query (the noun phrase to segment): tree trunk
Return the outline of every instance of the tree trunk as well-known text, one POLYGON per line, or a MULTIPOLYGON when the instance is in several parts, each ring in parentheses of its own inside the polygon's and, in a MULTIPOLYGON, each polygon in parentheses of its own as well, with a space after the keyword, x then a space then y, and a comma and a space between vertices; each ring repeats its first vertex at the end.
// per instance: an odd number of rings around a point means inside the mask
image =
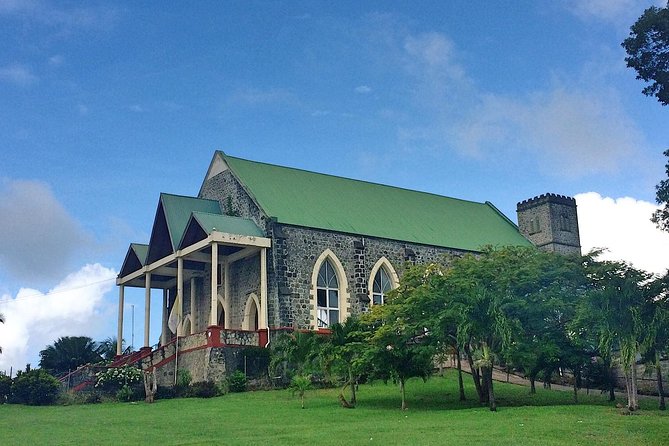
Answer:
POLYGON ((609 401, 611 402, 615 401, 615 387, 616 383, 615 370, 609 364, 608 367, 608 383, 609 397, 609 401))
POLYGON ((350 381, 347 381, 342 388, 340 392, 339 397, 340 403, 343 408, 354 408, 355 406, 347 401, 344 395, 346 388, 350 385, 350 381))
POLYGON ((578 402, 578 384, 576 378, 577 377, 574 377, 573 390, 573 395, 574 403, 577 404, 578 402))
POLYGON ((148 403, 153 403, 155 399, 155 395, 157 391, 157 385, 156 372, 155 367, 151 372, 145 371, 143 375, 143 379, 145 391, 145 401, 148 403))
POLYGON ((305 393, 303 392, 302 391, 300 395, 301 399, 301 409, 304 409, 305 407, 304 403, 304 399, 305 393))
POLYGON ((632 367, 631 377, 632 399, 632 410, 638 410, 639 408, 638 402, 637 379, 637 375, 636 364, 637 363, 633 362, 632 367))
POLYGON ((627 404, 628 409, 633 410, 632 408, 631 387, 631 382, 630 378, 629 373, 626 369, 624 372, 625 387, 626 389, 627 401, 628 399, 627 404))
POLYGON ((459 399, 460 401, 464 401, 466 400, 462 375, 461 362, 460 353, 459 349, 456 349, 456 357, 458 374, 459 394, 459 399))
POLYGON ((354 378, 351 372, 350 378, 351 394, 351 402, 350 400, 351 405, 355 406, 357 403, 356 384, 357 378, 354 379, 354 378))
POLYGON ((401 410, 404 411, 407 409, 405 397, 405 383, 404 379, 400 379, 400 383, 401 401, 401 410))
POLYGON ((530 382, 530 394, 536 394, 535 380, 535 376, 533 375, 532 374, 529 378, 530 382))
POLYGON ((469 346, 465 345, 464 347, 471 373, 474 383, 477 394, 481 403, 485 403, 485 398, 484 398, 482 389, 480 376, 477 369, 474 366, 473 360, 469 346))
POLYGON ((489 389, 489 384, 487 376, 487 369, 485 368, 481 368, 482 381, 481 382, 482 397, 480 401, 483 404, 488 404, 490 401, 489 396, 490 398, 489 389))
POLYGON ((661 368, 659 360, 659 354, 656 358, 656 364, 655 362, 656 369, 657 381, 657 385, 659 400, 659 410, 666 410, 665 400, 663 386, 661 368))
POLYGON ((486 387, 488 392, 488 399, 490 411, 496 411, 496 403, 495 399, 494 392, 492 377, 492 367, 488 368, 487 367, 482 369, 482 372, 484 376, 484 382, 486 383, 486 387))

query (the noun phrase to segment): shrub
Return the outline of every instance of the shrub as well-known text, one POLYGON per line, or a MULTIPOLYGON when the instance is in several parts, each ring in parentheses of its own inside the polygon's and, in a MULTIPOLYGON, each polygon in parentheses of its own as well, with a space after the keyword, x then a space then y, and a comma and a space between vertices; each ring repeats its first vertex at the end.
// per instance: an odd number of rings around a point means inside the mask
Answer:
POLYGON ((128 402, 133 401, 134 397, 135 397, 135 393, 131 387, 129 385, 125 384, 116 392, 116 399, 119 401, 124 402, 128 402))
POLYGON ((0 373, 0 404, 4 404, 9 397, 11 389, 12 379, 8 376, 3 373, 0 373))
POLYGON ((189 371, 184 369, 180 369, 182 370, 178 370, 176 383, 173 389, 174 393, 174 397, 183 397, 188 395, 189 391, 189 387, 192 381, 192 377, 189 371))
POLYGON ((157 399, 170 399, 174 398, 178 396, 176 389, 176 385, 175 387, 162 386, 158 386, 157 389, 155 397, 157 399))
POLYGON ((67 392, 61 392, 57 400, 57 404, 66 406, 71 405, 90 404, 101 403, 103 399, 101 393, 97 391, 83 391, 77 392, 69 391, 67 392))
POLYGON ((241 371, 237 370, 230 375, 227 379, 228 389, 231 392, 242 392, 246 391, 247 383, 247 378, 245 374, 241 371))
POLYGON ((55 402, 59 392, 61 385, 59 381, 44 370, 38 369, 19 373, 12 383, 10 400, 14 403, 33 405, 47 405, 55 402))
POLYGON ((129 366, 123 366, 125 367, 113 368, 109 368, 96 374, 96 382, 95 387, 111 393, 115 393, 125 386, 131 387, 140 384, 142 381, 142 371, 135 367, 129 366))
POLYGON ((190 389, 190 393, 193 397, 204 398, 209 398, 217 396, 219 393, 219 389, 213 381, 202 381, 191 384, 190 389))

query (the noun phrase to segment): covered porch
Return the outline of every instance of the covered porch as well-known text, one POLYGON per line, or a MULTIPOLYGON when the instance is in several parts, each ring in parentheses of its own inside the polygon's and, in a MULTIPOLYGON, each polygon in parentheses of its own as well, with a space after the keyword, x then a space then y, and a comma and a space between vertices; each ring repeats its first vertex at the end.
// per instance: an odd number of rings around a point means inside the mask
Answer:
POLYGON ((230 344, 239 338, 245 345, 257 338, 257 345, 265 346, 268 328, 267 252, 272 242, 252 220, 222 214, 217 201, 161 194, 149 245, 131 244, 118 277, 119 297, 117 355, 122 355, 125 289, 131 287, 144 289, 144 310, 143 345, 140 350, 146 352, 151 350, 151 290, 162 290, 160 345, 165 347, 175 338, 206 333, 209 338, 204 344, 215 346, 230 344), (244 271, 250 284, 243 291, 254 290, 241 300, 239 287, 234 300, 230 289, 236 274, 232 271, 244 271), (241 332, 252 333, 256 336, 248 336, 241 332))

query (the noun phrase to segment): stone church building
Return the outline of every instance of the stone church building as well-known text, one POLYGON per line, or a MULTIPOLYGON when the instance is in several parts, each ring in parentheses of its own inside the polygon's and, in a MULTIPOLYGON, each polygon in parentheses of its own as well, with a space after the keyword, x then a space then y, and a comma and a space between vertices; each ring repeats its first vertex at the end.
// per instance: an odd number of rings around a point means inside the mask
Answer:
POLYGON ((327 330, 329 326, 384 302, 385 294, 398 285, 406 264, 436 261, 448 254, 475 252, 485 245, 532 245, 562 253, 581 253, 575 199, 550 193, 518 203, 518 226, 488 202, 480 203, 241 159, 216 151, 197 197, 160 194, 149 244, 131 243, 117 279, 119 290, 117 365, 139 362, 145 370, 157 369, 159 381, 166 385, 175 380, 177 369, 189 369, 194 381, 221 379, 228 371, 238 369, 241 350, 268 346, 276 332, 285 329, 327 330), (144 347, 131 355, 122 356, 124 287, 145 288, 144 347), (159 311, 163 317, 160 344, 152 348, 149 339, 150 312, 159 311), (151 309, 151 289, 162 289, 161 309, 151 309))

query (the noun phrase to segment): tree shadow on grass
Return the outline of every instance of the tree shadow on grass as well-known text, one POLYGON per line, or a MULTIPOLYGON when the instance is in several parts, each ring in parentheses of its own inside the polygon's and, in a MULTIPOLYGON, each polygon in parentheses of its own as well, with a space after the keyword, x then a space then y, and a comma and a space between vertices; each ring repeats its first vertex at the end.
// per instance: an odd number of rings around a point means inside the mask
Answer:
MULTIPOLYGON (((485 404, 479 403, 477 395, 471 382, 465 384, 466 401, 459 401, 459 392, 457 386, 457 380, 454 374, 447 374, 447 377, 432 377, 426 383, 419 379, 410 380, 407 385, 407 405, 409 410, 420 411, 463 410, 486 408, 485 404)), ((532 406, 536 407, 557 406, 594 405, 609 407, 615 406, 615 402, 609 402, 606 394, 600 394, 600 390, 595 390, 589 395, 579 394, 579 402, 574 404, 572 392, 539 388, 535 394, 529 394, 529 388, 521 385, 495 382, 495 394, 498 408, 532 406)), ((359 406, 368 409, 399 409, 401 403, 399 389, 395 384, 389 383, 376 382, 361 387, 359 394, 359 406)))

